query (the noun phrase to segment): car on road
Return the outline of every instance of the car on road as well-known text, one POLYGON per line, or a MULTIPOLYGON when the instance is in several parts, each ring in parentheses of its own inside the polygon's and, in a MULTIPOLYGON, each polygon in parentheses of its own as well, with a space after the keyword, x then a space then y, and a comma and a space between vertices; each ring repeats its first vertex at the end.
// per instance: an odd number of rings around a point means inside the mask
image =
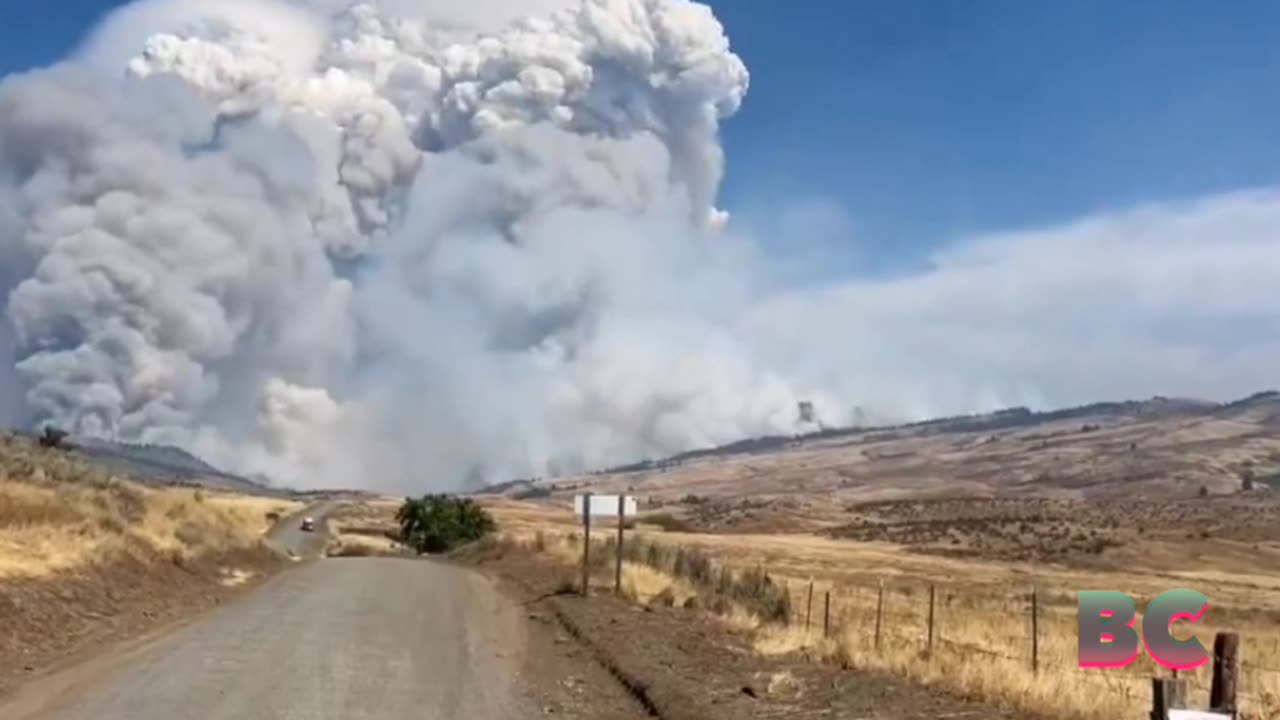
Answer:
POLYGON ((302 521, 301 526, 301 530, 305 532, 310 532, 314 531, 315 527, 315 523, 313 517, 305 517, 302 521))

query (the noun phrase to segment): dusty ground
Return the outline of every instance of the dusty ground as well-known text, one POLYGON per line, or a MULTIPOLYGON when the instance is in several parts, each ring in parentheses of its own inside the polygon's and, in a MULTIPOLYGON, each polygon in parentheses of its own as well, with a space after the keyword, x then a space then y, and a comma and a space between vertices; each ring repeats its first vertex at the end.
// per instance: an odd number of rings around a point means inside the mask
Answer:
POLYGON ((565 592, 570 575, 558 564, 511 549, 487 553, 469 560, 491 574, 504 578, 524 594, 531 617, 555 629, 562 618, 627 679, 640 686, 665 719, 682 720, 728 718, 882 718, 886 720, 933 720, 940 717, 966 718, 1004 718, 1025 717, 984 704, 973 703, 884 674, 843 669, 808 661, 798 654, 766 658, 755 653, 745 638, 714 616, 697 610, 657 606, 642 607, 599 593, 586 601, 565 592))
POLYGON ((252 588, 282 566, 283 561, 265 552, 245 551, 234 555, 177 565, 161 557, 151 560, 130 555, 109 564, 86 567, 75 573, 39 579, 0 582, 0 625, 6 629, 0 636, 0 695, 20 684, 99 649, 198 614, 227 601, 252 588))

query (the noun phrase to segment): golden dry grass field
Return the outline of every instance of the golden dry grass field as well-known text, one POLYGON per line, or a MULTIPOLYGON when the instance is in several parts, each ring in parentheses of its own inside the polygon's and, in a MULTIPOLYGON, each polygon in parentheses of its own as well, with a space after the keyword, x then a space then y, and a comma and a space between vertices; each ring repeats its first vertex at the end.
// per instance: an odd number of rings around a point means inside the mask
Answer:
MULTIPOLYGON (((1103 718, 1118 704, 1126 714, 1146 716, 1154 667, 1146 655, 1124 670, 1080 670, 1076 665, 1076 593, 1081 590, 1121 590, 1134 596, 1140 609, 1155 595, 1174 588, 1196 589, 1211 598, 1208 615, 1197 627, 1174 627, 1210 646, 1216 630, 1233 629, 1242 636, 1244 710, 1250 719, 1280 716, 1280 393, 1262 393, 1227 405, 1163 398, 1137 402, 1102 404, 1044 415, 1016 412, 792 438, 767 438, 588 475, 513 484, 486 500, 506 533, 554 550, 568 564, 576 551, 555 538, 579 532, 570 513, 574 493, 631 493, 643 509, 634 536, 647 542, 698 551, 732 569, 760 568, 789 586, 793 621, 787 629, 757 628, 757 649, 776 653, 807 646, 811 654, 889 670, 960 692, 1040 712, 1050 709, 1068 718, 1103 718), (831 638, 802 631, 810 583, 815 587, 811 624, 817 626, 831 592, 831 638), (1038 601, 1038 672, 1032 672, 1031 593, 1038 601), (935 595, 934 649, 927 655, 929 588, 935 595), (879 647, 875 630, 881 583, 885 585, 879 647)), ((1207 703, 1208 666, 1191 674, 1194 702, 1207 703)), ((648 588, 683 581, 645 572, 648 588)))
POLYGON ((92 565, 106 565, 124 555, 159 556, 181 560, 220 555, 254 546, 271 524, 270 514, 288 514, 301 508, 303 504, 287 499, 242 496, 188 488, 151 488, 122 480, 87 464, 62 451, 43 448, 26 439, 0 435, 0 580, 38 579, 92 565))
MULTIPOLYGON (((1242 704, 1246 719, 1280 716, 1280 570, 1275 547, 1213 540, 1147 541, 1145 545, 1109 548, 1101 557, 1087 556, 1088 564, 1029 562, 935 555, 901 544, 850 540, 806 533, 730 534, 667 531, 642 519, 627 535, 635 542, 696 550, 717 562, 739 571, 762 569, 787 587, 791 596, 790 626, 780 627, 750 619, 740 606, 726 611, 730 623, 751 633, 761 653, 806 652, 816 658, 887 670, 973 697, 1039 712, 1051 707, 1063 717, 1102 720, 1119 706, 1135 718, 1149 710, 1151 676, 1169 673, 1154 666, 1145 654, 1125 670, 1077 668, 1075 592, 1086 589, 1121 590, 1134 595, 1140 610, 1155 594, 1178 587, 1193 588, 1211 597, 1210 611, 1201 625, 1175 624, 1180 637, 1193 634, 1211 648, 1215 631, 1226 629, 1241 633, 1243 648, 1242 704), (1031 595, 1034 588, 1038 607, 1038 671, 1032 670, 1031 595), (927 654, 930 587, 935 594, 933 654, 927 654), (830 592, 830 638, 822 638, 826 593, 830 592), (875 627, 882 580, 884 587, 878 648, 875 627), (813 581, 814 602, 808 607, 809 581, 813 581)), ((581 552, 581 531, 568 507, 492 498, 485 501, 505 535, 560 561, 570 579, 581 552)), ((624 587, 629 595, 645 603, 658 597, 679 604, 700 593, 695 583, 641 562, 624 564, 624 587)), ((1208 704, 1209 666, 1188 674, 1196 703, 1208 704)), ((602 543, 616 533, 616 521, 602 518, 592 538, 602 543)))
POLYGON ((345 503, 333 512, 328 518, 329 534, 325 554, 329 556, 345 556, 352 557, 402 554, 403 549, 398 540, 398 526, 394 518, 401 501, 386 499, 372 499, 361 502, 345 503))

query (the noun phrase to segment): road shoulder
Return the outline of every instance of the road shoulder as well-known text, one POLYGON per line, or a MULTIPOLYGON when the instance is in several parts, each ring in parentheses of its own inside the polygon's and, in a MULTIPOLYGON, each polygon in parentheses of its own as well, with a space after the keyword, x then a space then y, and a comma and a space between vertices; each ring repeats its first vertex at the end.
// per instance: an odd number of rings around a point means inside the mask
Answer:
POLYGON ((573 581, 564 567, 517 549, 499 545, 461 560, 499 579, 510 591, 522 597, 531 618, 554 633, 576 636, 577 658, 593 660, 619 688, 625 686, 663 720, 705 720, 785 717, 796 720, 830 718, 837 708, 839 716, 890 718, 894 720, 932 720, 938 717, 1010 719, 1021 717, 1007 710, 972 702, 892 676, 817 663, 798 656, 765 657, 753 652, 747 639, 710 613, 691 609, 635 605, 604 593, 585 600, 573 593, 556 592, 573 581))
POLYGON ((510 572, 508 566, 490 557, 459 560, 459 564, 484 576, 503 597, 516 604, 524 624, 525 636, 517 683, 534 716, 566 718, 573 720, 637 720, 651 715, 640 701, 622 685, 594 655, 592 648, 585 644, 557 619, 547 593, 528 584, 523 574, 510 572))

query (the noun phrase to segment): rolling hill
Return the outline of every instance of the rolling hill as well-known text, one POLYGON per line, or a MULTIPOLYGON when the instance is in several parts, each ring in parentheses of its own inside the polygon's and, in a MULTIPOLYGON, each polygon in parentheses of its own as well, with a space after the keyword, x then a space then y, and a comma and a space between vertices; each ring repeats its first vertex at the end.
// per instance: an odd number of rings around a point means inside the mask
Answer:
MULTIPOLYGON (((183 449, 167 445, 133 444, 88 437, 74 436, 64 441, 64 446, 90 463, 112 470, 144 484, 157 485, 196 486, 255 495, 284 496, 294 494, 291 490, 273 487, 261 479, 252 479, 221 471, 183 449)), ((16 430, 14 434, 35 439, 38 433, 16 430)))
POLYGON ((1045 412, 1014 408, 988 414, 946 418, 889 427, 831 429, 807 435, 763 437, 554 481, 525 484, 558 494, 589 489, 600 492, 628 491, 664 503, 688 497, 805 500, 842 504, 893 499, 1034 496, 1068 498, 1152 497, 1166 499, 1241 492, 1246 482, 1259 491, 1280 483, 1280 393, 1269 391, 1228 403, 1158 397, 1143 401, 1105 402, 1045 412))

